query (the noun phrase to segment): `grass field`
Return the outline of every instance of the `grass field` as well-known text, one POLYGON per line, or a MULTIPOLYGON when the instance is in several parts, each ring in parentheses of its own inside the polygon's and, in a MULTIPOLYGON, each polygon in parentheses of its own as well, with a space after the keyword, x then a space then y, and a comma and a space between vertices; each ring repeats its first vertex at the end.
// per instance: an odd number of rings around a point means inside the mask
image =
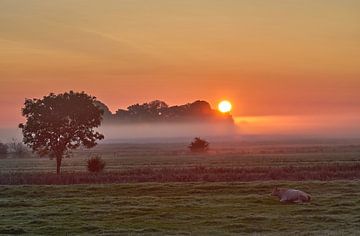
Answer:
POLYGON ((260 182, 238 183, 149 183, 106 185, 35 186, 0 186, 0 193, 0 234, 20 233, 38 235, 63 235, 67 234, 78 235, 100 234, 104 235, 155 234, 236 235, 240 233, 256 233, 260 235, 288 235, 292 234, 301 235, 358 235, 360 231, 360 181, 342 181, 322 182, 310 181, 308 182, 260 182), (282 204, 276 199, 269 196, 270 191, 274 185, 300 188, 310 192, 313 197, 313 203, 300 205, 282 204))
MULTIPOLYGON (((211 150, 206 154, 191 154, 188 150, 187 143, 149 143, 115 144, 103 144, 89 150, 77 150, 73 152, 73 157, 64 159, 62 166, 62 171, 75 172, 77 171, 82 172, 86 171, 86 160, 93 155, 101 155, 106 162, 106 171, 117 171, 144 168, 184 168, 200 166, 207 167, 223 168, 232 167, 267 167, 292 166, 310 166, 328 164, 349 164, 360 163, 360 141, 351 143, 350 141, 325 143, 309 141, 305 143, 275 143, 271 142, 231 143, 211 143, 211 150)), ((55 172, 56 168, 56 162, 47 158, 27 158, 23 159, 9 158, 0 158, 0 173, 19 172, 29 172, 33 173, 38 172, 55 172)))
POLYGON ((208 154, 195 155, 188 152, 185 143, 151 144, 111 144, 101 145, 90 151, 81 150, 74 152, 74 156, 63 161, 63 174, 60 178, 55 175, 55 161, 44 158, 4 158, 0 159, 0 234, 55 235, 173 235, 233 235, 244 234, 267 235, 360 235, 360 145, 353 143, 311 143, 286 143, 244 143, 240 145, 215 143, 208 154), (274 186, 296 188, 309 192, 313 199, 311 203, 302 205, 282 204, 275 198, 268 196, 274 186), (97 175, 88 174, 85 170, 86 159, 99 153, 108 164, 104 173, 97 175))

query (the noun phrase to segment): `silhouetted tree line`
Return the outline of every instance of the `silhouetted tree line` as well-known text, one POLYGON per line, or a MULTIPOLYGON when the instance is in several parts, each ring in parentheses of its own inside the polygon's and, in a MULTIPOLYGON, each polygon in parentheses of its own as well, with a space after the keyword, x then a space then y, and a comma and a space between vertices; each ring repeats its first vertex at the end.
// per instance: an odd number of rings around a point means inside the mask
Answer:
POLYGON ((200 121, 223 121, 232 123, 233 119, 231 115, 227 114, 223 114, 216 110, 212 109, 208 102, 199 100, 192 103, 188 103, 183 105, 169 106, 163 101, 155 100, 150 102, 141 104, 135 104, 130 106, 125 109, 118 109, 115 114, 112 114, 108 107, 103 103, 98 101, 96 105, 104 111, 103 116, 105 123, 109 123, 125 122, 129 123, 144 122, 177 122, 200 121))

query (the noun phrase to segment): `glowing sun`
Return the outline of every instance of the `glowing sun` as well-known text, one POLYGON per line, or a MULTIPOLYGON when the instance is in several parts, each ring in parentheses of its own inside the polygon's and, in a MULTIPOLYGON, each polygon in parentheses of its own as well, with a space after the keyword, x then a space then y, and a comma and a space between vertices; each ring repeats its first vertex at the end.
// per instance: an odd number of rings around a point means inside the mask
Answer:
POLYGON ((232 107, 232 105, 229 101, 225 100, 221 101, 218 105, 218 110, 223 113, 227 113, 231 111, 232 107))

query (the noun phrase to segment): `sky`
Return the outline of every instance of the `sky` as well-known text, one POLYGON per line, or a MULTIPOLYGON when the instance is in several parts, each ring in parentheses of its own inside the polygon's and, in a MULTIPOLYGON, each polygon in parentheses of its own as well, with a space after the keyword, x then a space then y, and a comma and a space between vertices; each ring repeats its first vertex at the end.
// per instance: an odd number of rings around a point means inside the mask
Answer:
POLYGON ((55 0, 0 0, 0 128, 12 128, 22 121, 21 110, 25 98, 41 97, 51 92, 62 92, 71 90, 87 92, 108 105, 112 111, 137 103, 160 99, 171 105, 182 104, 199 99, 209 101, 214 108, 221 99, 229 99, 233 104, 233 114, 241 127, 249 133, 276 132, 287 130, 311 129, 316 133, 317 127, 330 132, 334 129, 360 132, 360 1, 354 0, 201 0, 55 0))

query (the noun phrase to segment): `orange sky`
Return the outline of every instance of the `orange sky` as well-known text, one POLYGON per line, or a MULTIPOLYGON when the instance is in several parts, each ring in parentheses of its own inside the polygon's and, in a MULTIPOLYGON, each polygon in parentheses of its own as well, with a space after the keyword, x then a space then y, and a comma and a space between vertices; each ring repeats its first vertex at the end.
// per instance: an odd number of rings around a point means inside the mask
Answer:
POLYGON ((85 91, 96 96, 113 110, 134 103, 160 99, 172 104, 180 104, 200 99, 208 100, 214 107, 220 99, 225 98, 233 102, 235 116, 304 117, 331 117, 339 115, 360 122, 360 0, 319 0, 315 1, 251 0, 246 1, 224 0, 220 1, 202 0, 155 0, 151 1, 125 0, 120 1, 74 0, 37 1, 33 0, 0 0, 0 104, 1 108, 0 127, 14 127, 20 119, 20 110, 25 97, 37 97, 53 92, 62 92, 68 90, 85 91))

